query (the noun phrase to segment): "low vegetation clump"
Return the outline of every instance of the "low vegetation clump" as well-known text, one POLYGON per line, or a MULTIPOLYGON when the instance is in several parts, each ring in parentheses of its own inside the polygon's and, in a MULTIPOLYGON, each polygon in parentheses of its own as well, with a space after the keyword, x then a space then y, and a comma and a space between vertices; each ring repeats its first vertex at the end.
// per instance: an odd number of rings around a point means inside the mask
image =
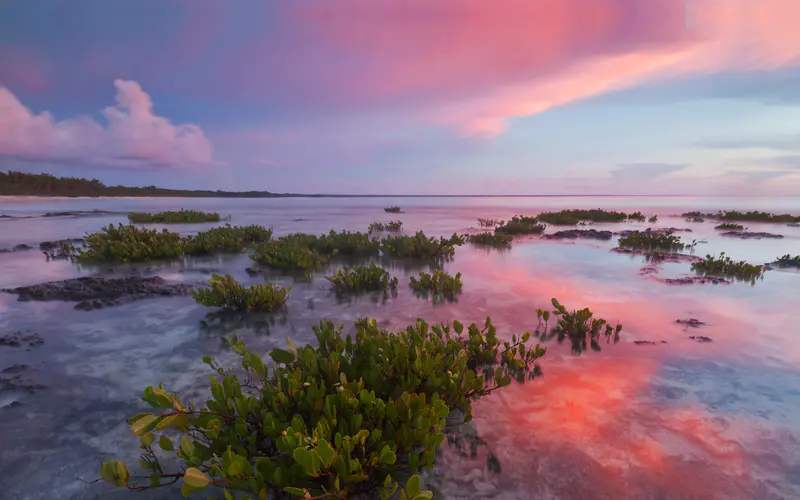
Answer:
POLYGON ((654 215, 648 219, 648 222, 651 223, 657 223, 658 221, 658 216, 656 215, 654 215))
MULTIPOLYGON (((589 221, 594 222, 623 222, 630 217, 622 212, 610 211, 599 209, 593 209, 591 210, 564 210, 557 212, 544 212, 535 217, 541 222, 554 225, 575 225, 581 222, 589 221)), ((638 212, 631 215, 642 215, 638 212)))
POLYGON ((89 234, 84 238, 84 248, 75 250, 75 256, 79 261, 90 262, 139 262, 160 259, 172 259, 181 257, 182 253, 181 239, 179 235, 164 229, 160 231, 153 229, 140 228, 136 226, 119 224, 118 226, 111 225, 102 228, 100 232, 89 234))
POLYGON ((473 234, 466 236, 468 242, 474 244, 474 245, 498 247, 502 248, 509 247, 513 239, 510 235, 498 233, 483 232, 485 233, 473 234))
POLYGON ((686 217, 686 222, 697 223, 701 223, 705 222, 705 219, 702 217, 696 216, 686 217))
POLYGON ((397 206, 391 206, 393 207, 388 207, 384 208, 384 211, 388 213, 402 213, 401 210, 401 208, 397 206))
POLYGON ((661 232, 647 230, 645 231, 635 231, 625 236, 620 237, 618 244, 620 248, 628 248, 636 250, 649 251, 655 250, 666 251, 677 251, 682 250, 687 246, 681 242, 680 237, 661 232))
POLYGON ((482 227, 495 227, 504 223, 504 221, 495 219, 490 219, 478 218, 479 225, 482 227))
POLYGON ((698 274, 705 276, 714 276, 738 279, 741 281, 749 281, 754 283, 756 279, 763 277, 764 270, 763 266, 749 264, 744 261, 734 261, 723 252, 718 257, 707 255, 705 260, 692 263, 691 269, 698 274))
POLYGON ((203 255, 218 252, 241 252, 247 244, 259 243, 269 240, 272 235, 272 230, 255 225, 243 226, 231 226, 227 224, 223 227, 218 227, 182 238, 183 252, 188 255, 203 255))
POLYGON ((390 221, 385 223, 381 222, 377 222, 370 224, 368 231, 369 233, 378 232, 392 232, 401 230, 403 223, 402 221, 390 221))
POLYGON ((333 286, 335 291, 339 293, 352 292, 387 291, 397 289, 398 280, 396 277, 392 277, 388 271, 372 263, 370 266, 359 265, 340 269, 337 273, 326 278, 333 286))
POLYGON ((217 222, 221 220, 219 213, 208 213, 200 211, 188 210, 180 210, 178 211, 169 211, 154 213, 133 212, 128 214, 128 218, 131 223, 190 223, 213 222, 217 222))
POLYGON ((370 238, 369 234, 358 232, 350 232, 346 231, 338 232, 332 230, 328 233, 316 238, 313 246, 320 254, 331 256, 337 255, 362 257, 371 256, 377 256, 380 252, 380 241, 376 238, 370 238))
POLYGON ((708 218, 720 220, 735 221, 760 222, 781 223, 787 223, 800 222, 800 216, 795 216, 788 214, 775 214, 757 211, 744 212, 736 211, 719 211, 715 214, 711 213, 704 213, 697 211, 684 213, 683 216, 688 217, 708 218))
POLYGON ((509 235, 542 234, 546 228, 543 224, 540 224, 537 218, 521 216, 514 216, 512 219, 496 227, 495 232, 499 234, 509 235))
POLYGON ((460 271, 454 277, 443 271, 436 269, 431 274, 424 272, 419 272, 419 277, 410 276, 410 287, 417 292, 424 294, 432 294, 435 296, 440 295, 448 297, 453 297, 461 291, 462 285, 460 271))
POLYGON ((781 267, 791 267, 800 268, 800 255, 792 257, 789 253, 783 256, 776 259, 776 264, 781 267))
POLYGON ((239 311, 258 311, 269 312, 285 303, 290 289, 281 287, 270 283, 253 285, 249 287, 241 285, 231 275, 227 274, 223 277, 212 273, 212 278, 209 282, 210 288, 200 288, 189 292, 198 304, 211 307, 219 307, 239 311))
POLYGON ((257 246, 254 254, 250 255, 251 259, 258 263, 267 265, 276 269, 287 271, 302 271, 308 275, 326 263, 327 259, 313 248, 316 237, 300 233, 295 233, 262 243, 257 246))
POLYGON ((555 337, 560 342, 566 339, 571 340, 573 353, 579 354, 587 349, 587 338, 592 349, 596 351, 600 350, 599 342, 601 334, 606 338, 607 344, 613 336, 615 344, 623 327, 619 323, 614 328, 607 320, 600 318, 594 318, 594 313, 588 308, 577 310, 569 311, 554 298, 550 300, 554 308, 552 311, 539 309, 537 313, 539 324, 535 333, 543 340, 555 337), (557 318, 554 327, 548 332, 549 321, 551 317, 557 318), (542 324, 544 324, 544 328, 540 331, 542 324))
POLYGON ((734 223, 725 223, 715 226, 715 229, 719 230, 723 230, 742 231, 746 229, 743 225, 734 223))
POLYGON ((451 258, 454 255, 456 246, 460 246, 464 244, 464 238, 455 234, 448 238, 441 237, 437 239, 434 237, 427 237, 422 231, 418 231, 414 236, 389 236, 383 239, 381 245, 382 252, 385 256, 404 259, 434 260, 451 258))
POLYGON ((434 467, 436 452, 444 440, 447 415, 462 412, 469 422, 472 402, 509 385, 513 380, 524 381, 542 373, 535 361, 546 354, 545 348, 528 344, 530 333, 511 337, 511 342, 501 342, 489 317, 484 324, 465 327, 461 322, 430 326, 422 319, 397 334, 381 329, 373 319, 357 320, 354 335, 343 336, 342 327, 325 320, 313 328, 317 344, 271 350, 269 365, 238 340, 229 340, 233 349, 241 358, 241 367, 228 371, 207 355, 203 359, 211 368, 211 398, 201 405, 190 405, 162 385, 146 387, 143 400, 157 410, 132 416, 127 422, 140 441, 142 472, 131 473, 124 462, 115 460, 102 463, 102 479, 135 492, 177 484, 185 496, 213 487, 228 500, 237 492, 273 499, 304 498, 379 498, 430 499, 434 493, 422 489, 417 471, 434 467), (169 461, 177 459, 179 466, 170 471, 169 461), (410 475, 401 488, 396 479, 410 475))
POLYGON ((643 222, 647 220, 647 217, 644 215, 639 211, 638 211, 628 215, 628 220, 638 221, 639 222, 643 222))

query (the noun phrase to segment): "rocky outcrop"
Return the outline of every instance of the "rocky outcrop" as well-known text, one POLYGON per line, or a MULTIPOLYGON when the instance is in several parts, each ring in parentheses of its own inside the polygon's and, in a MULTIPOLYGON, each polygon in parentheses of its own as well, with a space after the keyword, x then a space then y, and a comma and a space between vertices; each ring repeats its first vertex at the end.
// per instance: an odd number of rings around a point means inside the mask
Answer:
POLYGON ((0 346, 11 347, 24 347, 29 350, 42 346, 45 343, 39 334, 26 331, 19 331, 8 334, 0 335, 0 346))
POLYGON ((42 301, 76 301, 75 309, 89 310, 118 305, 146 298, 169 296, 186 295, 192 287, 187 284, 169 284, 164 279, 157 276, 152 277, 130 276, 122 278, 110 279, 98 277, 84 277, 4 290, 6 292, 19 295, 18 300, 23 301, 37 300, 42 301))
POLYGON ((613 233, 609 231, 590 229, 588 230, 575 229, 560 231, 552 234, 548 234, 543 237, 546 239, 580 239, 578 238, 586 239, 605 240, 609 240, 613 237, 613 233))
POLYGON ((775 234, 764 232, 731 231, 721 233, 721 236, 732 237, 736 237, 742 239, 755 239, 770 238, 777 239, 784 238, 784 236, 779 234, 775 234))

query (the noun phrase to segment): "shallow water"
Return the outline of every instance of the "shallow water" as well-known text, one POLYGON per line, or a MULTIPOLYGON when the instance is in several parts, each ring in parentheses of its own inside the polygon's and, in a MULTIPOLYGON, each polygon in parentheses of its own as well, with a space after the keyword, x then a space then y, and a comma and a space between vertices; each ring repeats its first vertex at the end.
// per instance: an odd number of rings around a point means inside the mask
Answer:
MULTIPOLYGON (((461 246, 445 270, 463 273, 464 290, 456 303, 433 304, 415 297, 405 284, 413 269, 393 268, 401 283, 398 296, 384 302, 366 297, 342 303, 331 294, 321 271, 309 284, 274 274, 268 279, 293 286, 285 314, 253 315, 238 321, 227 319, 185 297, 157 298, 90 312, 74 310, 71 302, 16 302, 16 296, 0 292, 0 334, 26 329, 41 335, 45 345, 32 349, 0 346, 0 370, 17 363, 32 366, 26 377, 45 387, 32 393, 9 390, 0 393, 0 497, 8 499, 179 498, 177 488, 135 494, 90 481, 99 478, 99 463, 116 457, 134 465, 139 445, 124 420, 144 407, 139 398, 144 387, 163 381, 167 387, 198 400, 204 397, 208 371, 199 358, 208 352, 228 364, 234 360, 223 347, 222 337, 237 332, 256 353, 281 345, 288 334, 296 344, 312 340, 311 325, 325 317, 350 326, 357 317, 374 316, 391 328, 403 328, 420 316, 430 321, 481 321, 489 314, 503 336, 536 328, 536 310, 555 296, 569 308, 590 307, 597 315, 625 325, 619 342, 576 355, 568 344, 551 343, 542 364, 544 376, 523 385, 514 385, 476 404, 474 423, 459 430, 458 441, 474 444, 474 453, 446 445, 436 470, 427 479, 443 498, 674 499, 800 499, 800 349, 799 330, 800 274, 773 270, 755 284, 674 286, 657 279, 689 275, 689 264, 663 264, 657 275, 640 275, 644 259, 610 252, 616 241, 546 241, 535 237, 516 240, 511 251, 499 252, 461 246), (674 323, 679 318, 696 318, 708 324, 693 330, 674 323), (710 336, 714 342, 696 343, 690 335, 710 336), (644 339, 657 345, 636 345, 644 339)), ((125 221, 125 212, 188 208, 214 210, 233 217, 231 223, 272 226, 278 235, 297 231, 319 233, 334 229, 364 230, 373 220, 403 220, 406 233, 420 229, 434 236, 477 230, 477 217, 509 219, 510 215, 568 208, 609 208, 660 215, 657 227, 692 228, 682 239, 699 241, 696 254, 724 252, 736 259, 761 264, 787 253, 800 254, 800 229, 778 224, 745 223, 752 230, 784 234, 783 240, 737 240, 716 235, 713 221, 692 224, 671 215, 690 210, 753 209, 800 214, 800 199, 554 198, 289 199, 240 200, 152 199, 0 199, 0 213, 18 218, 0 220, 0 248, 80 236, 107 224, 125 221), (41 217, 45 212, 96 209, 120 213, 86 217, 41 217), (404 206, 405 214, 384 214, 382 206, 404 206)), ((0 254, 0 289, 109 271, 108 266, 84 269, 63 261, 47 262, 39 250, 0 254)), ((246 254, 193 260, 184 264, 131 266, 171 281, 201 282, 210 270, 230 273, 245 284, 264 281, 246 274, 246 254)), ((649 224, 595 224, 594 229, 641 229, 649 224)), ((206 229, 216 224, 169 225, 183 234, 206 229)))

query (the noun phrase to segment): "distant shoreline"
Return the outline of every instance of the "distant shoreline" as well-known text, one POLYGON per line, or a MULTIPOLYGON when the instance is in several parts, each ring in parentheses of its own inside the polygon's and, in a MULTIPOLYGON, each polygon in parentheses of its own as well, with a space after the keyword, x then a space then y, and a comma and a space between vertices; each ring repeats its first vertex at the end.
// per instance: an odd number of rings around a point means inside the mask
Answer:
MULTIPOLYGON (((164 195, 88 196, 58 196, 30 194, 26 195, 0 195, 0 199, 132 199, 155 198, 204 199, 262 199, 285 198, 533 198, 602 197, 610 198, 631 197, 696 197, 700 195, 659 194, 547 194, 525 195, 473 195, 413 194, 382 194, 366 195, 344 194, 293 194, 262 196, 198 196, 164 195)), ((710 198, 716 197, 703 195, 710 198)))

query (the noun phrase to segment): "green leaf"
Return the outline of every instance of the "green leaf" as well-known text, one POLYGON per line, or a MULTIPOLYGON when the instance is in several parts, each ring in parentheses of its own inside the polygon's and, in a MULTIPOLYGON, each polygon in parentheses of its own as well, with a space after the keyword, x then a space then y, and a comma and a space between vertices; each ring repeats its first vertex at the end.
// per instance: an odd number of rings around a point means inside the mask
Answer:
POLYGON ((317 446, 315 449, 316 452, 319 456, 325 469, 328 469, 331 465, 335 456, 335 451, 325 439, 319 439, 317 446))
POLYGON ((295 361, 295 356, 292 352, 282 349, 278 348, 274 348, 270 353, 270 357, 278 364, 289 364, 295 361))
POLYGON ((151 414, 141 418, 134 422, 132 426, 132 430, 133 434, 137 436, 141 436, 150 431, 155 425, 160 418, 156 416, 151 414))
POLYGON ((113 484, 118 484, 117 467, 117 461, 109 461, 107 462, 103 462, 101 469, 101 475, 104 480, 113 484))
POLYGON ((294 487, 287 487, 283 488, 283 490, 284 491, 291 494, 299 496, 304 497, 307 495, 308 491, 307 489, 303 489, 294 487))
POLYGON ((119 483, 123 485, 127 483, 130 478, 130 474, 124 462, 118 460, 117 465, 117 476, 119 479, 119 483))
POLYGON ((456 320, 454 320, 453 325, 454 329, 457 334, 461 334, 463 330, 463 324, 460 322, 456 320))
POLYGON ((174 446, 172 442, 167 436, 163 435, 159 437, 159 446, 162 450, 167 451, 172 451, 174 450, 174 446))
POLYGON ((313 451, 309 451, 302 448, 296 448, 293 452, 293 457, 298 464, 300 464, 303 469, 309 476, 313 476, 319 474, 319 461, 320 463, 319 455, 313 451))
POLYGON ((147 432, 149 433, 144 434, 140 439, 141 444, 146 447, 150 446, 154 441, 155 439, 155 435, 151 432, 147 432))
POLYGON ((184 483, 188 484, 191 488, 198 489, 203 489, 209 484, 210 480, 203 472, 196 468, 191 467, 186 470, 184 477, 184 483))
POLYGON ((380 453, 379 460, 382 463, 390 465, 395 463, 396 459, 396 454, 390 449, 388 445, 385 445, 380 453))
POLYGON ((420 490, 420 479, 418 475, 412 475, 408 480, 406 484, 405 491, 407 495, 413 498, 420 490))

